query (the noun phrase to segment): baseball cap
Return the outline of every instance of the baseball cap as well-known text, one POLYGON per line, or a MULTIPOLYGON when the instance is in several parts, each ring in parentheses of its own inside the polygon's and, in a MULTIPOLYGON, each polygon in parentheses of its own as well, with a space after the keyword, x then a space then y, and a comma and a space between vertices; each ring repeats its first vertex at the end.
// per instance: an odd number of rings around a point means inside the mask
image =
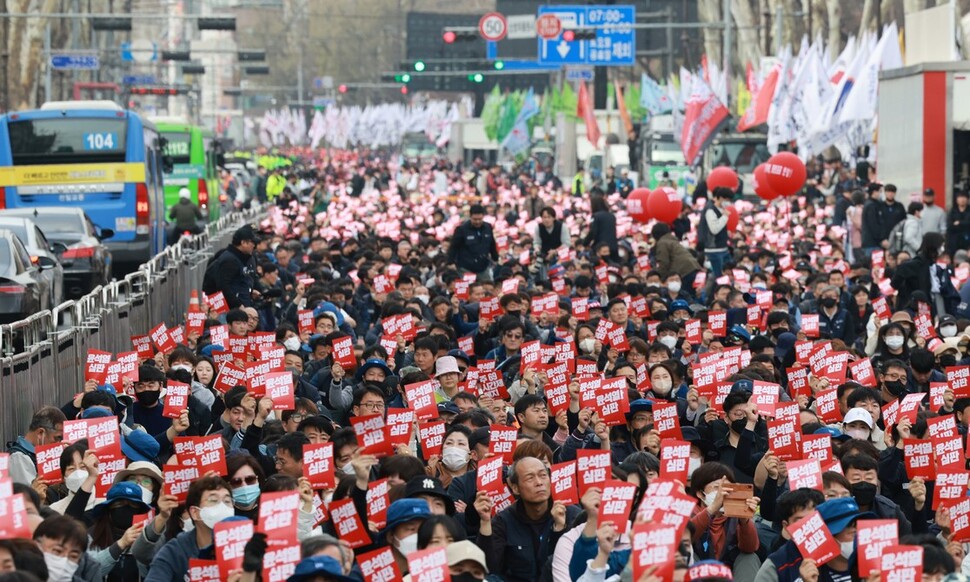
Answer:
POLYGON ((852 523, 858 519, 865 518, 876 518, 875 514, 871 512, 861 512, 854 498, 850 497, 845 497, 828 500, 817 506, 818 511, 832 534, 836 536, 852 523))
POLYGON ((149 511, 151 507, 143 501, 142 492, 142 488, 135 483, 125 481, 115 483, 109 490, 104 501, 95 506, 89 511, 89 515, 96 518, 109 508, 110 505, 116 501, 124 500, 133 503, 145 512, 149 511))
POLYGON ((453 542, 446 546, 447 561, 449 566, 456 566, 462 562, 471 561, 479 564, 487 574, 488 569, 484 552, 476 545, 472 542, 467 540, 453 542))
POLYGON ((142 430, 135 430, 122 437, 121 448, 124 455, 132 461, 142 461, 152 463, 158 455, 160 450, 160 446, 157 440, 146 432, 142 430))
POLYGON ((420 495, 432 495, 440 498, 445 502, 447 515, 453 515, 455 510, 454 500, 450 497, 438 479, 430 476, 418 476, 407 482, 404 498, 415 498, 420 495))
POLYGON ((314 579, 319 576, 324 576, 342 582, 356 582, 353 578, 343 575, 343 571, 339 562, 331 556, 321 555, 303 558, 296 566, 292 574, 287 578, 287 582, 304 582, 314 579))
POLYGON ((873 427, 872 416, 867 410, 859 407, 848 410, 843 420, 844 426, 855 421, 861 421, 867 424, 867 425, 871 430, 873 427))

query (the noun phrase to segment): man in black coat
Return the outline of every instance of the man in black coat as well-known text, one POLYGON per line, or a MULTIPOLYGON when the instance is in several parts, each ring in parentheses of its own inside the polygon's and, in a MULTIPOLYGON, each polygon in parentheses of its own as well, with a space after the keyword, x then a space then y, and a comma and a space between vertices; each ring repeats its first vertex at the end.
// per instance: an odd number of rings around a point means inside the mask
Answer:
POLYGON ((259 296, 253 289, 255 268, 255 263, 252 255, 259 240, 251 226, 245 224, 234 233, 230 246, 217 255, 207 270, 204 278, 203 289, 208 294, 222 291, 230 309, 253 306, 254 295, 259 296))
POLYGON ((498 252, 492 226, 484 221, 485 209, 481 204, 476 204, 470 207, 470 218, 456 228, 448 252, 448 263, 453 264, 457 267, 480 275, 486 273, 492 261, 498 261, 498 252))

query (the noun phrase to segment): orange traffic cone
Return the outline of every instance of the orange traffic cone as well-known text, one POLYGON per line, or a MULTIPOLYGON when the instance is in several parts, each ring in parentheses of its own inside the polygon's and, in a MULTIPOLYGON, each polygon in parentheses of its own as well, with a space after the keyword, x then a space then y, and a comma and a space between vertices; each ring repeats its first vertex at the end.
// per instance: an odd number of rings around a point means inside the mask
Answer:
POLYGON ((189 311, 197 311, 201 310, 198 291, 196 290, 192 290, 191 293, 189 307, 189 311))

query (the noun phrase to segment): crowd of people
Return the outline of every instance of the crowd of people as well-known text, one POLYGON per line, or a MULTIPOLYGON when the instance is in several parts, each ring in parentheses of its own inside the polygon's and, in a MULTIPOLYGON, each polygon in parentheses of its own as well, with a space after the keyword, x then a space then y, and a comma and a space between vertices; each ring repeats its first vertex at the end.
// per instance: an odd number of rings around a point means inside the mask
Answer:
POLYGON ((269 193, 258 179, 250 200, 266 202, 266 218, 236 230, 229 246, 214 255, 184 319, 134 331, 130 353, 88 355, 83 386, 62 387, 66 398, 35 411, 27 431, 10 442, 0 504, 0 581, 348 581, 425 580, 709 582, 968 580, 970 531, 966 434, 970 418, 970 261, 970 213, 965 192, 948 201, 928 189, 904 209, 897 191, 862 164, 863 173, 821 162, 800 195, 768 203, 700 183, 672 224, 636 222, 624 205, 633 185, 628 175, 576 195, 534 164, 508 174, 500 167, 407 164, 362 152, 326 152, 293 167, 269 193))

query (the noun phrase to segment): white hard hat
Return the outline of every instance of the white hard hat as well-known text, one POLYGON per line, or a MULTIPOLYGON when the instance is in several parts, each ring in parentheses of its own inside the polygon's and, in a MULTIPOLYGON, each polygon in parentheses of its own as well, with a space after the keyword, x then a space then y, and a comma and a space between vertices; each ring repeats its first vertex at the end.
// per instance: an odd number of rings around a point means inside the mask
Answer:
POLYGON ((182 187, 179 191, 179 198, 184 199, 191 199, 191 192, 188 188, 184 187, 182 187))

